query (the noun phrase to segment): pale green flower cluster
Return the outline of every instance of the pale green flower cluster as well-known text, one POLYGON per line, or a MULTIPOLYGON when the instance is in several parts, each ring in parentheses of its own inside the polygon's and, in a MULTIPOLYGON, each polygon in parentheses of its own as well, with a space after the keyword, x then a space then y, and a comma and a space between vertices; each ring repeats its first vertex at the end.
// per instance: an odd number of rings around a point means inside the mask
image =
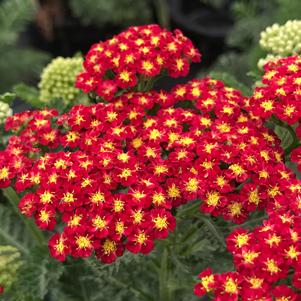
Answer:
POLYGON ((52 100, 61 98, 67 101, 71 101, 75 99, 80 93, 79 89, 75 88, 75 83, 76 77, 82 70, 83 59, 81 57, 65 58, 61 57, 57 57, 48 64, 43 71, 41 76, 41 80, 39 84, 40 93, 39 100, 46 103, 52 100))
POLYGON ((1 245, 0 248, 0 284, 6 289, 10 287, 16 277, 18 269, 19 269, 22 264, 21 258, 20 260, 21 255, 17 248, 16 248, 12 246, 5 246, 1 245))
POLYGON ((279 59, 279 58, 301 53, 301 20, 288 20, 284 25, 274 24, 268 27, 261 33, 260 42, 260 46, 269 53, 266 57, 259 60, 258 63, 258 68, 263 70, 263 66, 269 61, 279 59))
POLYGON ((261 34, 260 43, 261 47, 270 53, 282 56, 283 57, 292 55, 297 54, 301 52, 301 20, 289 20, 283 25, 275 24, 271 26, 266 28, 261 34))
POLYGON ((263 67, 267 62, 277 60, 281 58, 283 58, 279 55, 269 54, 264 58, 259 59, 258 64, 258 68, 262 70, 263 70, 263 67))
POLYGON ((8 104, 4 102, 0 101, 0 124, 3 124, 5 121, 7 117, 11 116, 13 112, 12 111, 12 110, 8 104))

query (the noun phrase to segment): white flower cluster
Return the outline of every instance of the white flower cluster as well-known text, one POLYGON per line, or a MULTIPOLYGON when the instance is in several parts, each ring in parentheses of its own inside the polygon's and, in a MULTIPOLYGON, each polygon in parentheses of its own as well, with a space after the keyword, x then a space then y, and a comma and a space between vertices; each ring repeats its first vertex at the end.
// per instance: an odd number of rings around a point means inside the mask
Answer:
POLYGON ((13 112, 12 111, 12 110, 8 104, 4 102, 0 101, 0 124, 3 124, 5 121, 7 117, 11 116, 13 112))
POLYGON ((273 54, 279 55, 283 57, 291 55, 301 53, 301 20, 289 20, 283 25, 275 24, 271 26, 266 28, 263 32, 261 32, 260 44, 262 48, 273 54))
POLYGON ((76 77, 82 70, 83 59, 79 57, 67 58, 57 57, 48 64, 43 71, 41 76, 41 80, 39 84, 40 94, 40 101, 47 102, 53 99, 59 99, 61 98, 67 101, 72 101, 80 93, 79 89, 75 88, 75 83, 76 77))

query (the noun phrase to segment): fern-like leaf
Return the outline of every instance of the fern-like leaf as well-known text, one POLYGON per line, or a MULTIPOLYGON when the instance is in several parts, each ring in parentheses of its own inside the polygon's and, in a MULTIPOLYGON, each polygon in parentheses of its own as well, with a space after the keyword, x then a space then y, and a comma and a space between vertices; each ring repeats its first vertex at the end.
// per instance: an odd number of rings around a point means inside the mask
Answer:
POLYGON ((1 27, 0 36, 0 40, 2 45, 10 45, 16 42, 16 40, 19 34, 24 28, 24 27, 32 18, 34 10, 34 6, 33 1, 29 0, 5 0, 0 6, 0 29, 1 27))
POLYGON ((12 245, 19 249, 21 253, 28 254, 29 250, 33 243, 32 238, 28 231, 18 217, 13 213, 11 209, 3 205, 0 205, 0 244, 3 245, 7 244, 12 245))
POLYGON ((61 263, 56 261, 50 257, 47 248, 36 248, 31 250, 30 254, 23 259, 24 263, 18 271, 18 275, 16 280, 13 284, 11 291, 11 297, 10 301, 23 301, 27 299, 30 300, 48 300, 54 301, 59 299, 50 299, 50 296, 59 296, 60 294, 58 291, 60 278, 64 271, 64 265, 61 263), (56 288, 55 294, 51 293, 52 288, 56 288))

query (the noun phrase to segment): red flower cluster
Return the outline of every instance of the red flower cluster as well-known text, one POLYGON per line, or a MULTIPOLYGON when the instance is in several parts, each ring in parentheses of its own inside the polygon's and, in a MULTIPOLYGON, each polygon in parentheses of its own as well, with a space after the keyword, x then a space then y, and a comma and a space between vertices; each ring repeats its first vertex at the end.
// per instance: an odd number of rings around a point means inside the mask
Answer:
POLYGON ((107 41, 94 44, 86 55, 84 65, 85 71, 79 75, 75 85, 86 93, 92 91, 104 99, 110 101, 116 94, 119 89, 131 89, 139 84, 139 89, 145 89, 145 85, 150 79, 166 73, 173 77, 185 76, 189 73, 190 62, 200 62, 200 54, 189 39, 183 35, 180 30, 175 30, 173 33, 161 28, 157 25, 148 25, 144 26, 130 27, 130 28, 107 41))
MULTIPOLYGON (((241 229, 236 230, 227 237, 227 248, 233 256, 236 271, 219 274, 214 274, 209 268, 199 274, 200 281, 195 287, 195 294, 201 296, 208 294, 212 295, 216 301, 270 301, 274 300, 289 301, 301 300, 301 295, 299 291, 301 287, 300 277, 301 267, 300 263, 301 249, 300 239, 301 235, 301 221, 300 217, 301 199, 301 183, 279 162, 274 168, 267 178, 262 175, 267 174, 259 172, 259 177, 254 182, 253 188, 262 190, 261 196, 271 196, 265 204, 265 208, 268 215, 262 226, 258 226, 252 231, 241 229)), ((301 116, 300 106, 301 94, 301 61, 299 57, 289 57, 275 62, 271 62, 266 65, 262 82, 265 86, 256 88, 252 97, 244 101, 242 108, 250 113, 254 123, 273 116, 291 125, 299 121, 301 116)), ((292 161, 297 162, 300 169, 301 157, 301 148, 292 151, 292 161)), ((241 162, 247 165, 248 159, 244 158, 241 162)), ((241 190, 241 192, 250 184, 246 183, 241 190)), ((300 132, 300 128, 296 128, 297 136, 300 132)), ((256 145, 256 152, 261 152, 256 145)), ((281 157, 278 153, 279 161, 281 161, 281 157)))
POLYGON ((256 116, 264 118, 268 118, 273 115, 291 125, 299 121, 301 117, 301 58, 298 56, 294 56, 281 59, 267 63, 264 68, 265 72, 262 81, 263 86, 256 88, 253 95, 250 100, 250 106, 249 110, 256 116))
MULTIPOLYGON (((300 172, 301 170, 301 148, 299 143, 299 147, 296 148, 292 150, 290 157, 291 161, 297 164, 297 167, 300 172)), ((301 126, 298 127, 301 129, 301 126)))
MULTIPOLYGON (((244 229, 235 230, 227 239, 227 247, 233 256, 236 272, 231 272, 220 274, 213 274, 210 269, 205 270, 199 276, 201 281, 195 287, 195 294, 199 296, 209 293, 215 294, 214 300, 225 301, 233 301, 237 300, 248 301, 260 301, 285 300, 290 301, 301 300, 301 294, 297 294, 297 290, 301 288, 301 245, 300 241, 301 233, 301 226, 300 211, 301 197, 292 196, 287 196, 291 203, 287 202, 277 211, 271 212, 269 217, 262 225, 257 227, 251 232, 244 229), (286 279, 286 285, 278 283, 286 279)), ((298 186, 292 185, 292 194, 296 189, 300 194, 301 186, 298 182, 298 186)))
POLYGON ((7 128, 17 130, 23 125, 19 135, 11 138, 8 147, 3 154, 3 158, 15 155, 10 161, 6 160, 0 174, 5 181, 2 186, 9 185, 10 179, 16 175, 15 188, 18 192, 27 190, 19 205, 21 212, 28 216, 34 216, 37 224, 42 230, 53 230, 58 221, 64 224, 63 233, 54 235, 49 242, 50 251, 52 255, 60 260, 64 260, 65 256, 70 254, 76 257, 88 257, 95 250, 97 256, 104 262, 111 262, 123 253, 124 246, 133 253, 141 252, 146 253, 150 252, 155 238, 165 238, 175 226, 175 220, 170 211, 173 200, 177 198, 178 190, 172 181, 166 185, 166 190, 162 187, 171 171, 161 158, 161 150, 158 139, 158 132, 153 129, 148 130, 148 120, 144 121, 144 111, 128 105, 125 110, 117 110, 114 105, 99 104, 94 106, 78 106, 59 118, 55 125, 56 112, 47 110, 15 115, 7 121, 7 128), (17 160, 24 164, 18 169, 14 168, 17 160), (43 154, 43 147, 48 147, 47 154, 43 154), (64 148, 63 152, 58 151, 60 146, 64 148), (28 118, 24 124, 24 114, 28 118), (36 159, 29 159, 37 156, 42 156, 36 159), (146 128, 143 134, 142 128, 146 128))
POLYGON ((67 113, 59 117, 55 110, 46 110, 21 113, 8 118, 6 128, 19 133, 10 139, 7 149, 0 154, 0 184, 7 187, 13 178, 15 189, 19 192, 27 190, 19 205, 22 214, 34 217, 38 226, 44 230, 54 230, 57 223, 64 232, 54 234, 49 243, 50 251, 55 258, 63 261, 68 254, 77 257, 88 257, 94 252, 104 262, 111 262, 123 253, 124 247, 134 253, 151 251, 154 239, 164 238, 175 228, 175 219, 171 213, 172 208, 197 198, 202 200, 201 210, 238 223, 244 221, 250 211, 265 207, 272 208, 282 202, 290 187, 292 176, 282 162, 282 155, 277 138, 259 123, 254 123, 243 109, 247 101, 238 91, 225 87, 221 82, 206 78, 175 87, 171 92, 125 93, 108 104, 98 104, 91 106, 75 106, 67 113), (159 105, 160 109, 154 110, 159 105))
POLYGON ((249 212, 270 206, 285 196, 293 175, 285 166, 282 161, 282 151, 279 146, 279 142, 275 135, 262 126, 261 122, 255 123, 244 110, 248 102, 238 91, 224 86, 222 82, 208 79, 194 80, 187 84, 176 86, 171 93, 171 99, 181 102, 187 100, 193 109, 189 110, 184 114, 189 114, 193 120, 191 126, 187 127, 186 135, 190 138, 189 147, 189 153, 193 152, 192 170, 197 172, 193 175, 186 175, 185 179, 194 179, 195 183, 194 193, 189 197, 202 199, 201 211, 217 216, 221 215, 225 219, 240 223, 246 219, 249 212))

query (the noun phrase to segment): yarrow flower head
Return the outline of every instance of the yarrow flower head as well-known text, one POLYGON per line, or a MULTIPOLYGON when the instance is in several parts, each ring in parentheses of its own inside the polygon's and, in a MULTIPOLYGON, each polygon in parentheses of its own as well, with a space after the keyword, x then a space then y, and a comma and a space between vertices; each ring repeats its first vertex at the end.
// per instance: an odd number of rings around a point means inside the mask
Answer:
POLYGON ((77 74, 81 72, 83 68, 82 66, 83 60, 81 57, 71 57, 69 58, 57 57, 50 62, 44 69, 42 73, 41 78, 39 85, 40 91, 40 101, 46 103, 53 99, 63 99, 67 101, 72 101, 80 94, 80 90, 74 86, 77 74))
POLYGON ((293 55, 300 54, 301 50, 301 20, 288 20, 284 25, 274 24, 268 27, 262 32, 261 31, 260 45, 263 49, 272 54, 279 55, 283 57, 293 55))
POLYGON ((34 192, 27 191, 19 205, 21 212, 28 216, 34 216, 37 225, 43 230, 53 230, 57 223, 64 223, 63 233, 57 233, 49 240, 49 246, 52 256, 62 261, 69 254, 75 257, 88 257, 94 252, 103 262, 111 263, 123 253, 125 247, 133 253, 149 253, 154 245, 154 238, 165 239, 175 226, 175 220, 170 211, 174 197, 178 197, 179 191, 176 185, 171 186, 171 197, 163 186, 172 167, 161 159, 160 139, 156 131, 144 130, 144 112, 129 106, 123 111, 116 109, 114 105, 99 104, 94 106, 76 106, 68 113, 59 118, 56 129, 51 127, 57 114, 54 110, 48 110, 22 113, 8 120, 7 127, 18 131, 22 127, 20 134, 12 138, 1 162, 1 185, 4 186, 16 175, 15 187, 17 191, 33 188, 34 192), (66 149, 62 152, 42 154, 41 145, 57 150, 59 145, 66 149), (37 161, 30 158, 32 153, 40 157, 37 161), (12 160, 8 167, 4 158, 12 160), (61 218, 56 215, 59 211, 61 218))
POLYGON ((84 65, 85 71, 77 76, 76 86, 86 93, 93 91, 99 96, 105 100, 109 101, 115 96, 118 91, 127 90, 136 88, 141 91, 145 91, 149 89, 148 87, 158 76, 166 74, 172 77, 186 76, 188 74, 190 63, 200 61, 200 54, 189 39, 183 35, 181 31, 177 30, 170 32, 161 28, 157 25, 146 25, 142 26, 131 27, 125 31, 104 42, 100 42, 92 46, 85 58, 84 65))
POLYGON ((254 116, 266 119, 274 115, 277 118, 291 125, 299 121, 301 117, 300 105, 301 101, 301 58, 298 56, 292 56, 267 63, 264 68, 265 73, 264 73, 262 81, 263 86, 256 88, 253 95, 250 100, 250 107, 248 108, 254 116))
POLYGON ((182 181, 186 189, 185 194, 193 198, 195 196, 202 200, 201 211, 239 223, 243 222, 252 211, 263 208, 276 202, 284 196, 292 177, 291 172, 283 165, 282 151, 279 146, 279 141, 276 136, 262 126, 262 122, 255 122, 246 112, 249 102, 237 90, 225 87, 222 82, 206 78, 202 80, 194 80, 185 85, 176 86, 172 92, 172 98, 181 102, 187 100, 197 109, 197 113, 193 110, 186 111, 185 115, 192 119, 192 124, 182 140, 188 149, 189 153, 194 152, 192 158, 192 173, 186 175, 182 181))

